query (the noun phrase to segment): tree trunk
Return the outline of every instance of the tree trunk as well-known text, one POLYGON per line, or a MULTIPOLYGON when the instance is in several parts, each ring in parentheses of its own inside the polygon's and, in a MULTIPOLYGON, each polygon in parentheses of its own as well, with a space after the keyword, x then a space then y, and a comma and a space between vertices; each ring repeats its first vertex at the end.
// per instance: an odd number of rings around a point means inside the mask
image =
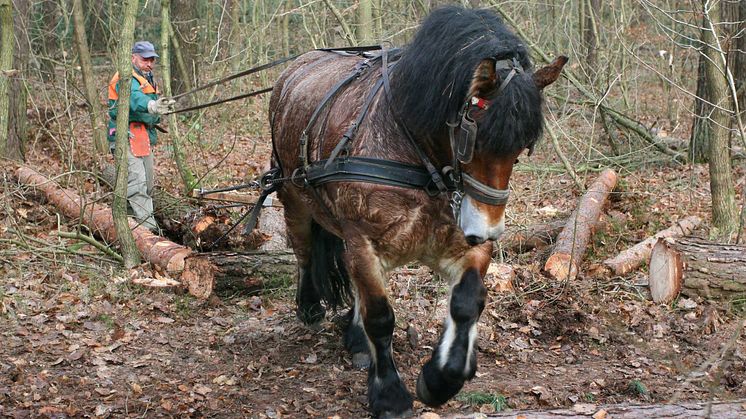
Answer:
MULTIPOLYGON (((114 227, 111 209, 105 205, 86 202, 72 189, 63 189, 49 179, 27 167, 22 167, 15 171, 20 183, 34 187, 44 192, 48 200, 67 217, 74 220, 80 218, 80 222, 88 226, 92 232, 110 243, 116 242, 119 236, 118 229, 114 227)), ((174 274, 180 273, 184 268, 185 258, 193 252, 189 249, 153 234, 146 228, 138 225, 134 220, 129 220, 129 224, 126 230, 130 236, 134 233, 136 246, 148 261, 164 271, 174 274)))
POLYGON ((14 32, 12 10, 13 9, 11 0, 0 0, 0 157, 6 157, 8 149, 9 127, 10 101, 10 80, 13 73, 12 69, 14 44, 13 34, 14 32))
POLYGON ((30 4, 28 0, 13 0, 14 18, 15 47, 13 61, 13 69, 17 72, 10 80, 9 116, 8 139, 5 156, 18 161, 25 161, 25 145, 28 136, 27 131, 27 88, 29 53, 29 42, 28 32, 30 4))
POLYGON ((652 297, 655 302, 667 304, 675 299, 680 292, 691 297, 697 295, 707 298, 726 298, 746 296, 746 246, 715 243, 696 238, 666 238, 659 239, 653 249, 650 261, 649 284, 652 297))
POLYGON ((704 52, 708 59, 705 65, 707 96, 721 108, 712 108, 711 125, 712 136, 709 145, 709 160, 710 186, 712 205, 713 226, 717 229, 716 234, 720 237, 726 238, 736 231, 736 227, 738 223, 733 176, 729 148, 729 135, 727 129, 730 125, 729 105, 730 101, 727 91, 727 83, 724 70, 727 64, 717 49, 717 42, 715 28, 718 23, 720 3, 715 3, 711 9, 709 16, 705 10, 702 38, 704 46, 704 52))
POLYGON ((171 0, 171 10, 173 18, 171 32, 174 55, 176 59, 176 68, 170 69, 175 71, 171 71, 173 84, 173 89, 174 93, 182 93, 193 89, 194 83, 193 77, 197 74, 197 70, 195 61, 199 59, 199 54, 196 34, 200 30, 196 27, 199 23, 198 13, 193 0, 171 0), (189 57, 188 63, 184 57, 189 57))
POLYGON ((253 252, 216 252, 193 254, 187 261, 187 267, 192 266, 192 261, 202 259, 207 261, 218 269, 214 273, 214 290, 217 294, 254 293, 271 284, 278 286, 292 284, 297 271, 296 259, 292 251, 276 251, 270 252, 257 251, 253 252))
POLYGON ((622 419, 655 418, 680 419, 699 418, 735 419, 743 417, 746 410, 744 406, 746 399, 739 400, 707 402, 698 402, 650 405, 637 405, 623 404, 600 406, 589 404, 585 410, 582 403, 577 404, 573 409, 531 410, 514 410, 509 412, 495 413, 489 415, 490 418, 509 418, 524 417, 534 419, 574 419, 605 418, 622 419))
POLYGON ((584 23, 582 27, 582 34, 586 55, 587 65, 588 69, 597 70, 597 57, 599 26, 598 20, 600 15, 600 0, 580 0, 585 6, 583 15, 584 23))
POLYGON ((679 237, 691 234, 692 231, 698 227, 701 222, 701 218, 694 216, 689 216, 667 229, 663 230, 639 243, 625 250, 614 257, 605 260, 603 263, 614 275, 624 275, 636 269, 644 262, 648 261, 653 247, 659 239, 669 237, 679 237))
POLYGON ((360 0, 358 6, 358 18, 357 37, 360 41, 362 45, 369 45, 374 42, 373 31, 372 4, 372 0, 360 0))
POLYGON ((131 46, 133 42, 136 16, 139 0, 126 0, 122 6, 122 31, 119 40, 119 50, 117 56, 117 66, 120 77, 118 84, 118 108, 116 128, 116 147, 115 156, 117 163, 117 172, 112 209, 112 214, 117 236, 120 242, 120 247, 124 261, 124 266, 128 269, 140 264, 140 257, 132 233, 127 215, 127 191, 128 165, 127 148, 130 147, 128 138, 129 126, 129 112, 130 92, 132 79, 131 75, 131 46))
POLYGON ((544 266, 544 270, 548 272, 556 280, 574 279, 578 272, 578 268, 591 237, 593 228, 600 216, 604 205, 617 182, 617 175, 612 169, 606 169, 596 180, 581 199, 578 206, 557 238, 557 242, 551 255, 544 266))
MULTIPOLYGON (((170 0, 161 0, 161 54, 164 95, 168 97, 172 96, 171 79, 170 52, 169 32, 171 27, 170 16, 170 0)), ((168 118, 174 159, 182 181, 183 190, 186 192, 190 191, 196 183, 195 177, 192 171, 188 166, 181 145, 181 139, 179 135, 179 129, 177 117, 174 113, 168 116, 168 118)))
POLYGON ((690 140, 689 151, 689 159, 694 163, 704 163, 708 161, 708 155, 709 145, 712 137, 711 122, 708 117, 712 110, 712 106, 709 103, 706 75, 705 68, 707 60, 701 53, 698 60, 697 84, 694 111, 694 115, 690 140))
POLYGON ((109 153, 108 141, 104 135, 103 115, 99 113, 102 108, 97 91, 94 78, 90 52, 86 35, 85 22, 82 6, 82 0, 73 0, 72 8, 73 12, 75 43, 78 54, 85 94, 89 109, 89 114, 92 130, 93 141, 98 155, 105 155, 109 153))

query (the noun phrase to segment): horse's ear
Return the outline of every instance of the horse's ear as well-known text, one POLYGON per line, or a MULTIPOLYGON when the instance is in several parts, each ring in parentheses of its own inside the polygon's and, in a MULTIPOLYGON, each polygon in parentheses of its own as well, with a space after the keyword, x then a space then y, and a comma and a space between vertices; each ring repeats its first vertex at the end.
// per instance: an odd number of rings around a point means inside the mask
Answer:
POLYGON ((568 61, 568 57, 564 56, 559 56, 550 64, 534 72, 533 77, 535 83, 538 89, 540 90, 556 81, 559 77, 562 69, 568 61))
POLYGON ((470 97, 474 97, 474 96, 483 98, 489 96, 497 87, 497 77, 495 67, 495 59, 484 59, 477 66, 472 79, 470 90, 470 97))

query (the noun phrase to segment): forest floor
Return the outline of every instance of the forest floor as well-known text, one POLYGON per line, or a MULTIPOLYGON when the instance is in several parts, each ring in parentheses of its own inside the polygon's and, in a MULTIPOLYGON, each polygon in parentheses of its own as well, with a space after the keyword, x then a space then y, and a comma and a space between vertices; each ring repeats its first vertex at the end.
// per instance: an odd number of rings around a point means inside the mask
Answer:
MULTIPOLYGON (((203 302, 184 294, 143 288, 130 282, 132 278, 157 275, 145 265, 128 272, 91 248, 53 236, 56 230, 71 230, 75 225, 56 216, 56 210, 16 184, 9 166, 3 170, 0 245, 0 417, 334 417, 367 417, 366 372, 354 369, 343 347, 334 315, 317 330, 306 329, 295 318, 292 285, 287 281, 253 296, 223 296, 203 302)), ((502 255, 518 272, 511 294, 490 288, 488 303, 479 323, 479 371, 456 398, 436 410, 415 402, 415 416, 432 411, 441 416, 485 414, 507 409, 538 409, 619 403, 652 404, 672 402, 746 399, 746 338, 743 333, 745 302, 681 298, 668 307, 650 302, 644 269, 623 277, 591 278, 586 275, 587 267, 690 214, 709 220, 708 167, 642 162, 632 169, 616 168, 622 179, 607 208, 624 214, 623 220, 593 237, 580 278, 570 282, 554 282, 540 271, 547 250, 502 255)), ((413 265, 392 273, 389 291, 398 320, 393 342, 396 361, 405 384, 413 392, 418 372, 436 345, 444 316, 447 287, 426 268, 413 265)), ((208 129, 185 135, 198 153, 190 153, 190 161, 200 174, 217 165, 205 179, 206 186, 243 183, 265 167, 269 149, 266 133, 245 134, 264 122, 263 102, 258 101, 211 116, 214 127, 235 115, 232 132, 208 129)), ((509 228, 569 215, 577 201, 576 187, 560 167, 547 139, 530 158, 522 156, 511 181, 513 191, 507 215, 509 228)), ((66 172, 65 146, 40 133, 29 150, 27 164, 49 176, 66 172)), ((174 193, 179 187, 175 168, 164 145, 157 150, 158 185, 174 193)), ((744 188, 746 172, 741 162, 735 172, 739 192, 744 188)), ((597 173, 593 167, 581 175, 589 184, 597 173)), ((90 133, 82 132, 77 139, 90 148, 90 133)), ((639 160, 656 154, 638 151, 639 160)), ((695 234, 708 236, 707 225, 695 234)))

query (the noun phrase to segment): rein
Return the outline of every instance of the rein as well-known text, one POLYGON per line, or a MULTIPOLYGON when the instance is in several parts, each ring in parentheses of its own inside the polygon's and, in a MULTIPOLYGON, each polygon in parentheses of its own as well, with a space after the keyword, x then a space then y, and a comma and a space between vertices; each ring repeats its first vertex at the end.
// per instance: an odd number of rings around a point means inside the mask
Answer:
MULTIPOLYGON (((188 91, 171 97, 171 99, 176 100, 185 97, 214 86, 226 83, 226 82, 268 69, 285 63, 293 60, 303 54, 296 54, 269 62, 228 76, 208 83, 188 91)), ((273 87, 266 87, 261 89, 247 93, 186 108, 165 113, 164 115, 175 114, 202 109, 220 104, 255 96, 272 91, 273 87)), ((338 48, 319 48, 318 51, 339 52, 362 52, 379 50, 383 47, 376 45, 372 46, 362 46, 338 48)))

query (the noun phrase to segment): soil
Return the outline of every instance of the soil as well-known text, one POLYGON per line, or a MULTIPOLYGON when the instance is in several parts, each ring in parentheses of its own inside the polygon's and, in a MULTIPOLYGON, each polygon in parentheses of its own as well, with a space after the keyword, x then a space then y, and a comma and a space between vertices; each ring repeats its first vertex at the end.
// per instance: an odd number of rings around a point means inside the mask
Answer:
MULTIPOLYGON (((56 230, 70 231, 77 226, 57 217, 54 209, 32 192, 16 186, 8 166, 3 171, 0 223, 0 417, 367 417, 366 372, 354 369, 349 355, 343 350, 338 320, 344 313, 330 314, 319 330, 306 329, 295 319, 292 280, 284 277, 266 287, 260 295, 221 295, 202 302, 182 293, 140 287, 132 279, 160 276, 145 264, 128 272, 93 248, 54 236, 56 230)), ((515 268, 514 292, 500 292, 493 283, 479 327, 479 371, 456 398, 436 410, 415 402, 415 416, 431 412, 441 416, 487 414, 503 409, 544 409, 589 403, 598 405, 616 403, 655 404, 676 401, 732 400, 746 398, 746 338, 744 334, 744 301, 709 301, 681 298, 669 307, 650 302, 644 269, 624 277, 591 278, 586 273, 591 265, 690 214, 710 220, 707 166, 644 162, 653 153, 639 152, 639 166, 617 169, 623 179, 607 210, 624 214, 624 221, 595 236, 577 280, 561 283, 548 280, 540 270, 547 250, 537 250, 521 255, 498 252, 498 257, 515 268)), ((206 112, 200 126, 181 130, 189 162, 208 187, 245 183, 266 167, 270 143, 264 124, 265 98, 206 112)), ((410 265, 391 274, 389 291, 398 320, 393 343, 395 358, 405 384, 413 392, 418 372, 438 341, 445 310, 447 286, 424 267, 410 265)), ((570 177, 561 171, 549 141, 544 141, 531 158, 522 156, 513 176, 508 225, 525 225, 569 214, 579 197, 570 177)), ((33 140, 26 163, 49 175, 65 173, 70 164, 64 127, 32 119, 33 140)), ((165 137, 156 153, 159 186, 177 194, 180 186, 165 137)), ((90 136, 82 122, 75 133, 81 145, 74 158, 79 167, 92 167, 90 136)), ((91 195, 106 196, 88 177, 62 176, 57 180, 84 187, 91 195)), ((743 162, 737 164, 735 176, 740 194, 745 182, 743 162)), ((579 173, 587 183, 592 182, 597 169, 579 173)), ((568 124, 578 137, 590 134, 568 124)), ((685 127, 670 130, 684 139, 685 127)), ((707 226, 696 233, 707 237, 707 226)))

